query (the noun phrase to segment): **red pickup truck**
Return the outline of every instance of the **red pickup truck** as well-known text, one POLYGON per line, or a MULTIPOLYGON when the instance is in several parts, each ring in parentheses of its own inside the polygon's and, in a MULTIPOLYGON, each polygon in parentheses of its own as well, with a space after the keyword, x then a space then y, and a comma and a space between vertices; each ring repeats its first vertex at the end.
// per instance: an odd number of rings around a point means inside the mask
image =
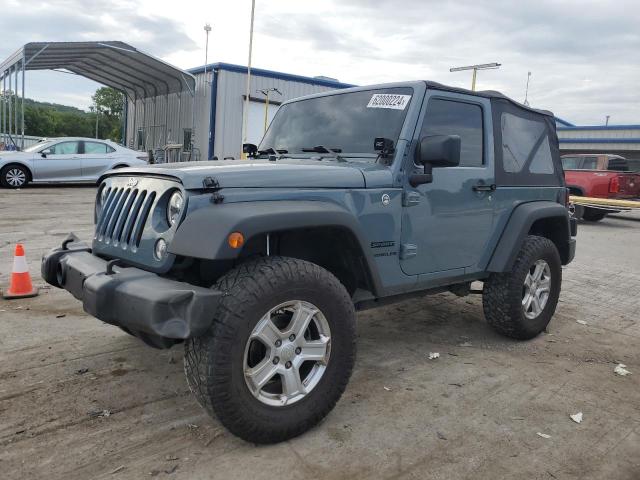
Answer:
MULTIPOLYGON (((617 199, 640 199, 640 173, 631 172, 627 160, 623 157, 617 155, 603 154, 573 154, 562 156, 562 161, 566 183, 571 195, 600 198, 617 199)), ((616 210, 599 208, 581 207, 576 209, 576 216, 588 221, 598 221, 605 217, 607 213, 612 213, 616 210)))

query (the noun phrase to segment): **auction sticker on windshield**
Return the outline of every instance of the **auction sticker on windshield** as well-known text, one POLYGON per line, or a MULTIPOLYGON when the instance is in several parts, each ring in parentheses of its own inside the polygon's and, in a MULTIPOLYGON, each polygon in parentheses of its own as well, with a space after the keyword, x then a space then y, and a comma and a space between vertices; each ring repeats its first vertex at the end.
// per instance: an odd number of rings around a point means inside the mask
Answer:
POLYGON ((366 108, 383 108, 403 110, 408 105, 411 95, 393 94, 373 94, 366 108))

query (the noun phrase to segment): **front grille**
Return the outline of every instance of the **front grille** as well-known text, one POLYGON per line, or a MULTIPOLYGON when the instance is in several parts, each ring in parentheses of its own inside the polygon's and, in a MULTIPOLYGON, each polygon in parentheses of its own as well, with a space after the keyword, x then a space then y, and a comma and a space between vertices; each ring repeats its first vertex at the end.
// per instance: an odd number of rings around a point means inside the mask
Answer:
POLYGON ((142 190, 129 188, 106 187, 107 191, 102 209, 96 225, 95 234, 95 239, 99 242, 116 247, 119 246, 124 249, 130 248, 134 250, 139 247, 143 231, 156 195, 155 191, 142 190))

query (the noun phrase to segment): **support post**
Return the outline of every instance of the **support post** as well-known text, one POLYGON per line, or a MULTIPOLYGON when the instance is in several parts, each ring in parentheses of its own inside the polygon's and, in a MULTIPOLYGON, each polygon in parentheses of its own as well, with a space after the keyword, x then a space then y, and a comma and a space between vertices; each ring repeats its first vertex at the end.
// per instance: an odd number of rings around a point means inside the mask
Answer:
POLYGON ((168 92, 165 96, 165 133, 164 137, 165 137, 164 141, 165 145, 169 143, 169 135, 168 122, 169 102, 169 96, 168 92))
MULTIPOLYGON (((137 128, 136 124, 137 116, 137 91, 134 91, 133 108, 133 118, 132 122, 133 128, 132 127, 133 137, 133 142, 132 146, 137 150, 137 128)), ((125 136, 125 146, 129 148, 126 142, 126 133, 125 136)))
POLYGON ((264 132, 265 134, 267 129, 268 123, 268 119, 269 99, 269 90, 267 90, 266 95, 265 105, 264 124, 264 132))
POLYGON ((474 68, 473 71, 472 82, 472 86, 471 90, 474 91, 476 90, 476 82, 477 72, 477 68, 474 68))
POLYGON ((14 69, 15 77, 15 81, 14 86, 15 84, 14 97, 14 139, 13 143, 17 150, 16 138, 18 135, 18 67, 17 63, 14 69))
POLYGON ((25 97, 25 81, 26 59, 23 51, 22 72, 22 91, 21 114, 22 121, 21 130, 21 151, 24 151, 25 131, 24 105, 25 97))
POLYGON ((11 132, 12 134, 12 127, 13 119, 12 115, 13 113, 11 93, 11 79, 12 81, 11 72, 11 66, 9 69, 9 79, 8 77, 9 91, 10 95, 8 99, 8 128, 7 132, 9 141, 11 141, 12 137, 11 132))

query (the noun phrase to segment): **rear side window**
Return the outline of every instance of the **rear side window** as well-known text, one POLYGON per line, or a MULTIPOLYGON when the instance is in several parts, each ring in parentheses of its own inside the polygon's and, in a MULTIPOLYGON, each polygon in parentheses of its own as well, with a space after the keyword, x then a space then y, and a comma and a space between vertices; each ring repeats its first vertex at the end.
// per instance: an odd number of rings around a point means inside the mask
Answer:
POLYGON ((434 98, 429 100, 427 110, 420 137, 439 135, 457 135, 461 137, 461 151, 460 166, 479 167, 483 165, 483 129, 482 108, 478 105, 434 98))
POLYGON ((581 168, 585 170, 596 170, 597 168, 598 161, 597 157, 585 157, 581 168))
POLYGON ((579 167, 580 161, 580 157, 563 157, 562 159, 563 169, 567 170, 574 169, 578 169, 579 167))
POLYGON ((111 153, 115 151, 113 148, 103 143, 97 142, 85 142, 84 147, 84 154, 101 154, 111 153))
POLYGON ((532 120, 506 112, 504 112, 501 118, 503 167, 505 172, 514 173, 553 174, 554 170, 553 162, 546 125, 542 122, 532 120))

